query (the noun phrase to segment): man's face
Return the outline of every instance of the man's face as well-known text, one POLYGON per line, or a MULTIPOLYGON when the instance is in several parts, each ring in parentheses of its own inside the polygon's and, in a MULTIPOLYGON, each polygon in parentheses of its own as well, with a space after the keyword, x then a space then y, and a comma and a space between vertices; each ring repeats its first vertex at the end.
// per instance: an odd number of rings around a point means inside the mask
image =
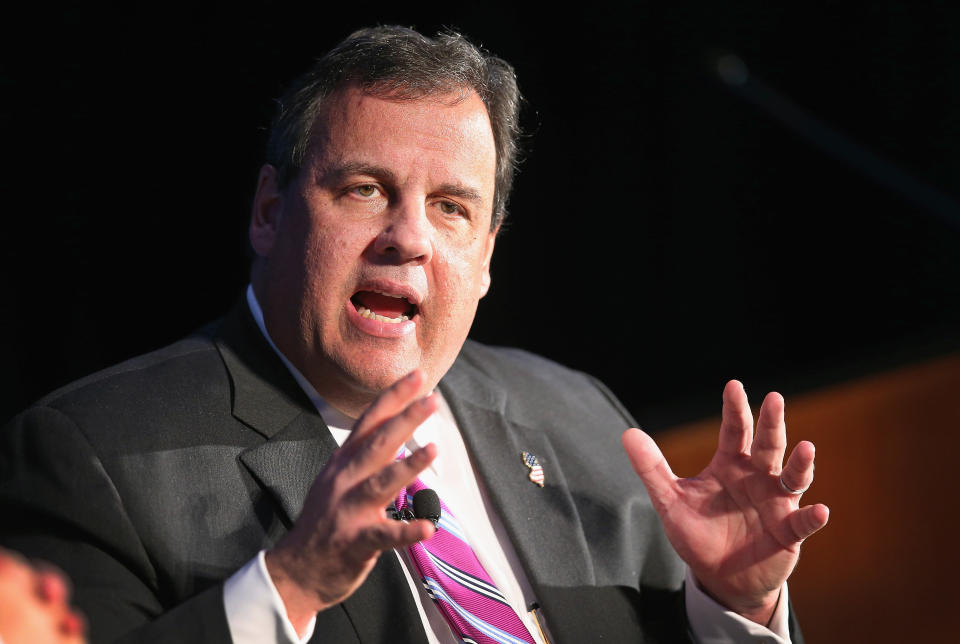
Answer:
POLYGON ((426 390, 433 387, 451 365, 469 332, 478 302, 490 285, 489 265, 496 235, 490 231, 495 175, 494 139, 485 106, 474 92, 458 103, 452 94, 412 101, 392 101, 365 94, 353 87, 334 95, 316 123, 310 151, 301 173, 284 191, 277 191, 273 169, 266 166, 261 173, 251 226, 251 241, 261 263, 254 273, 254 284, 271 337, 281 350, 331 404, 354 416, 379 392, 416 367, 426 371, 426 390))

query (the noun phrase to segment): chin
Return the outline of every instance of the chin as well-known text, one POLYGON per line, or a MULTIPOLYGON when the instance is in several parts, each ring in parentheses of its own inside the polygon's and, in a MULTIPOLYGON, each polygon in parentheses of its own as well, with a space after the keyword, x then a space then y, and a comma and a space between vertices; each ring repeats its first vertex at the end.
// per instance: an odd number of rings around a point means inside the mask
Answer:
POLYGON ((343 383, 352 394, 347 394, 358 402, 365 400, 367 403, 402 378, 417 368, 422 369, 425 376, 424 387, 419 395, 425 395, 434 389, 439 381, 455 360, 457 352, 453 352, 449 355, 425 355, 420 346, 384 346, 378 342, 350 345, 349 350, 331 357, 341 373, 343 383))
POLYGON ((419 361, 399 358, 392 356, 379 357, 371 353, 366 355, 364 360, 352 361, 341 366, 346 376, 354 385, 357 390, 376 396, 415 369, 423 366, 419 361))

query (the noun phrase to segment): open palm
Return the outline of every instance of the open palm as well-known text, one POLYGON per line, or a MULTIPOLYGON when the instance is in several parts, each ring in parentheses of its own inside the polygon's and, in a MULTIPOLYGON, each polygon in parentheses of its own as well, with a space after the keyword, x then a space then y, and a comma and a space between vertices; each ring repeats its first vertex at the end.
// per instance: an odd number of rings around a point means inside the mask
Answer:
POLYGON ((728 608, 763 624, 772 612, 783 584, 796 564, 802 541, 827 523, 829 509, 821 504, 800 508, 800 492, 811 485, 813 478, 814 445, 805 441, 797 445, 783 466, 786 443, 783 397, 771 392, 762 403, 755 436, 751 411, 741 383, 731 380, 724 389, 722 419, 717 450, 708 466, 696 477, 683 479, 676 477, 654 441, 640 429, 630 429, 623 435, 623 443, 635 470, 644 482, 673 547, 690 568, 703 589, 728 608))

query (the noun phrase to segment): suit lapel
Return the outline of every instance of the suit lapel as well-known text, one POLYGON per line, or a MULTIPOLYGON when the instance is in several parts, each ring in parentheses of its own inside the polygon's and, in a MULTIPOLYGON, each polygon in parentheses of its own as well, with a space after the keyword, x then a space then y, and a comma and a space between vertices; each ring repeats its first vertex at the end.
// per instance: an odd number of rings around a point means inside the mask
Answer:
POLYGON ((464 360, 460 358, 441 383, 440 387, 456 419, 482 483, 507 531, 534 589, 547 585, 591 584, 594 580, 593 570, 579 516, 559 460, 546 431, 514 422, 506 415, 507 391, 464 360), (531 481, 521 456, 523 450, 535 454, 544 468, 545 484, 542 489, 531 481), (566 536, 561 539, 554 538, 558 533, 566 536))
POLYGON ((283 429, 275 434, 266 442, 240 453, 240 459, 263 488, 268 491, 283 511, 286 525, 290 526, 299 515, 311 485, 328 461, 337 446, 321 418, 303 414, 298 416, 283 429))
POLYGON ((257 481, 273 498, 282 510, 284 523, 289 526, 296 520, 311 484, 324 466, 337 446, 325 424, 306 395, 258 329, 245 303, 241 302, 225 320, 218 332, 217 345, 232 380, 232 410, 234 417, 266 438, 265 442, 241 452, 240 459, 257 481))

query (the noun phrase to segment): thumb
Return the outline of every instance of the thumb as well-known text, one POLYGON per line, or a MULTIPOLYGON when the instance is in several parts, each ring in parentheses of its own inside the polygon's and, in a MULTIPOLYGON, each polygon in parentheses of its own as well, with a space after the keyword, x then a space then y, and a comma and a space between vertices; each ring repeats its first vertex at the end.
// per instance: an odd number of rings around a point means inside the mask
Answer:
POLYGON ((628 457, 634 469, 643 482, 652 498, 657 503, 667 504, 674 495, 674 482, 678 479, 673 473, 661 451, 652 438, 640 429, 632 428, 625 431, 621 439, 628 457))

